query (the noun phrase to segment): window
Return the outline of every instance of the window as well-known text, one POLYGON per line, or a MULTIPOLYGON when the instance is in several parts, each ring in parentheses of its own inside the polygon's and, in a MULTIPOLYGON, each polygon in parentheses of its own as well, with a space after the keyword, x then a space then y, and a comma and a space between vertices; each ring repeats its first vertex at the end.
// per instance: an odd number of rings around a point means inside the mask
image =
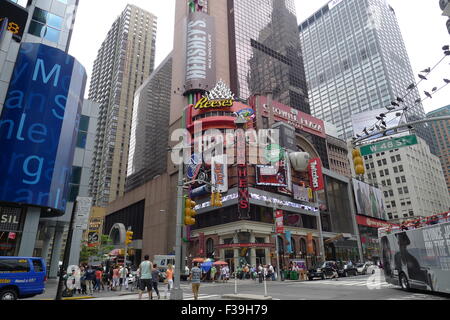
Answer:
POLYGON ((58 43, 63 23, 63 18, 59 16, 50 13, 37 7, 36 7, 33 14, 29 29, 29 33, 38 37, 40 37, 55 43, 58 43))
POLYGON ((408 195, 409 191, 408 187, 404 187, 403 190, 406 195, 407 193, 408 195))
POLYGON ((401 183, 401 181, 399 177, 396 178, 396 183, 399 184, 401 183))
POLYGON ((44 270, 44 266, 43 268, 42 261, 40 260, 34 259, 32 260, 34 271, 35 272, 43 272, 44 270))
POLYGON ((397 202, 393 201, 391 203, 392 208, 396 208, 396 203, 397 202))
POLYGON ((394 196, 393 190, 389 190, 389 194, 391 197, 394 196))
POLYGON ((393 155, 391 158, 391 162, 394 163, 396 162, 395 158, 393 155))
POLYGON ((11 272, 18 273, 22 273, 29 272, 30 268, 28 260, 24 259, 21 260, 17 259, 1 259, 0 262, 0 273, 13 273, 11 272))
POLYGON ((383 165, 387 165, 387 160, 385 159, 382 160, 383 165))
POLYGON ((401 161, 401 156, 399 155, 396 156, 397 161, 401 161))
POLYGON ((403 165, 400 165, 399 167, 399 171, 401 172, 405 172, 404 171, 403 165))
POLYGON ((398 188, 398 192, 401 196, 403 193, 403 189, 402 188, 398 188))
POLYGON ((398 167, 394 167, 394 169, 393 167, 394 173, 398 173, 398 167))

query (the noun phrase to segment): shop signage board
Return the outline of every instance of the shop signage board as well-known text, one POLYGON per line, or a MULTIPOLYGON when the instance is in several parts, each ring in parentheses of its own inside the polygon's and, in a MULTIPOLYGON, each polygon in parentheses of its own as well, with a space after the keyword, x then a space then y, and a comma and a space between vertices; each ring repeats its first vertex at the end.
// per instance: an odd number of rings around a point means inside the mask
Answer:
POLYGON ((215 21, 213 17, 201 12, 190 12, 188 18, 187 27, 186 50, 186 92, 199 89, 206 90, 212 88, 216 80, 216 50, 215 21))
POLYGON ((276 213, 276 218, 275 216, 276 222, 276 233, 279 234, 283 234, 285 233, 284 226, 284 215, 282 210, 277 210, 276 213))
POLYGON ((203 255, 205 252, 205 234, 203 233, 199 233, 199 255, 203 255))
POLYGON ((323 121, 312 116, 280 103, 276 101, 272 101, 269 106, 267 97, 260 97, 260 102, 262 105, 261 115, 268 116, 272 113, 275 120, 281 121, 287 123, 292 126, 296 129, 304 131, 323 138, 326 138, 325 125, 323 121))
POLYGON ((5 207, 1 206, 3 207, 0 207, 0 231, 19 231, 20 229, 20 223, 22 210, 21 208, 5 207))
POLYGON ((324 190, 324 179, 322 170, 322 166, 321 159, 319 158, 314 158, 316 159, 311 159, 309 162, 309 172, 311 184, 313 191, 319 191, 324 190))
POLYGON ((308 189, 304 187, 298 186, 300 185, 293 184, 293 188, 294 198, 296 200, 305 202, 309 202, 309 198, 308 189))
POLYGON ((228 176, 227 155, 222 155, 218 156, 212 158, 212 170, 211 177, 212 181, 211 182, 214 187, 213 188, 216 192, 224 193, 228 192, 228 176))
POLYGON ((397 225, 384 221, 368 217, 357 215, 356 214, 356 218, 358 225, 360 225, 375 228, 379 229, 380 228, 385 228, 390 227, 397 226, 397 225))
POLYGON ((239 213, 240 219, 249 219, 250 203, 250 198, 248 184, 248 169, 246 165, 238 165, 238 180, 239 188, 238 192, 239 196, 238 203, 239 213))
POLYGON ((194 109, 204 110, 205 109, 224 108, 228 108, 232 107, 234 103, 235 97, 227 85, 221 79, 213 89, 203 97, 194 105, 194 109))
POLYGON ((286 179, 287 169, 285 165, 281 161, 275 166, 270 166, 260 165, 256 166, 257 185, 264 186, 288 187, 286 179))
POLYGON ((195 153, 193 154, 192 154, 190 162, 188 166, 187 167, 186 174, 189 180, 195 180, 201 168, 202 164, 202 159, 200 155, 195 153))
POLYGON ((362 156, 367 156, 372 154, 384 152, 410 146, 417 145, 418 141, 416 134, 407 136, 386 140, 369 145, 361 147, 361 152, 362 156))

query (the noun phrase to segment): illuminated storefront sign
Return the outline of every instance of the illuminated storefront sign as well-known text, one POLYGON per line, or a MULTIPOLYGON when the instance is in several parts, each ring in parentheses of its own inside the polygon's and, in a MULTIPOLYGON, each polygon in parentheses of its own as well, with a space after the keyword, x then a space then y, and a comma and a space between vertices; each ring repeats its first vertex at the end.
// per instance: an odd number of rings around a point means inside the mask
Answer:
POLYGON ((320 191, 324 189, 324 180, 322 170, 321 158, 316 158, 309 161, 309 172, 313 191, 320 191))
POLYGON ((225 83, 221 79, 217 84, 215 88, 213 89, 202 98, 197 103, 193 108, 199 110, 206 109, 221 108, 225 108, 232 107, 234 103, 234 95, 225 83))
POLYGON ((20 229, 20 223, 22 210, 21 208, 5 207, 1 206, 3 207, 0 207, 0 231, 19 231, 20 229))
POLYGON ((277 120, 285 122, 297 129, 310 133, 323 138, 326 138, 325 126, 323 121, 312 116, 280 103, 276 101, 272 101, 269 107, 267 97, 260 97, 259 99, 262 106, 262 114, 267 117, 271 113, 273 114, 274 120, 277 120))
POLYGON ((69 184, 86 81, 86 70, 75 59, 59 49, 36 43, 23 43, 20 49, 0 120, 0 201, 19 203, 58 210, 60 215, 64 213, 69 191, 69 184))
POLYGON ((284 234, 284 215, 282 210, 278 210, 277 209, 275 218, 276 222, 276 233, 279 234, 284 234))
POLYGON ((13 37, 16 41, 20 42, 21 41, 28 18, 28 11, 24 8, 9 1, 4 0, 0 0, 0 24, 5 20, 7 20, 7 27, 6 27, 9 32, 13 33, 13 37))

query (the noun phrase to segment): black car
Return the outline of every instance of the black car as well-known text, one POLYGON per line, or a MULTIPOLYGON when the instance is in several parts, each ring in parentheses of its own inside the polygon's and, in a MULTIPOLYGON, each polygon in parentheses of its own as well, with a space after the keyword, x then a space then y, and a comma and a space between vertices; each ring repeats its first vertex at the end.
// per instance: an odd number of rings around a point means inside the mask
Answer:
POLYGON ((315 279, 321 279, 323 280, 332 278, 333 274, 333 265, 336 263, 333 261, 326 261, 326 262, 316 267, 309 270, 308 271, 308 279, 311 281, 315 279))
POLYGON ((343 263, 338 263, 338 273, 340 277, 358 276, 358 271, 356 267, 357 266, 352 263, 348 262, 341 262, 343 263))

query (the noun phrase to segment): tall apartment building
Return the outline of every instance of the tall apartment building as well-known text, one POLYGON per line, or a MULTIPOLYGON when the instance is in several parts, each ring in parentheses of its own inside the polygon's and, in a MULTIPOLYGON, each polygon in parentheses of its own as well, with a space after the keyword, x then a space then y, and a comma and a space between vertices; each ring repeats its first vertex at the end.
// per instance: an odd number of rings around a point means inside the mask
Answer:
MULTIPOLYGON (((353 136, 352 115, 389 106, 398 97, 403 97, 406 93, 409 85, 416 82, 399 26, 394 9, 384 0, 334 0, 316 12, 299 26, 301 44, 304 57, 311 109, 313 116, 336 125, 340 137, 347 140, 353 136)), ((425 116, 423 106, 414 102, 420 97, 418 90, 414 89, 405 99, 405 105, 410 108, 409 114, 421 118, 425 116)), ((418 128, 419 133, 428 140, 427 131, 421 133, 418 128)), ((374 117, 373 125, 377 121, 374 117)))
POLYGON ((133 5, 127 5, 125 9, 113 24, 105 40, 102 44, 94 64, 89 94, 89 99, 100 103, 100 110, 98 128, 94 156, 94 166, 91 181, 91 193, 94 199, 94 205, 103 207, 124 193, 127 168, 129 144, 131 129, 132 111, 135 91, 153 71, 155 58, 155 48, 157 24, 157 18, 152 14, 133 5))
POLYGON ((135 97, 130 142, 126 188, 126 192, 143 184, 158 175, 164 172, 167 168, 167 150, 169 134, 169 122, 172 81, 172 55, 170 54, 141 86, 136 90, 135 97))
MULTIPOLYGON (((450 120, 445 121, 435 121, 429 123, 432 131, 432 135, 436 149, 437 155, 440 159, 445 177, 446 179, 448 188, 450 193, 450 120)), ((442 108, 438 109, 427 114, 427 118, 432 118, 446 116, 450 116, 450 105, 442 108)))
POLYGON ((423 139, 418 138, 419 144, 417 145, 371 155, 365 157, 366 172, 365 177, 367 183, 374 185, 383 191, 388 219, 395 221, 400 221, 417 217, 426 217, 447 211, 450 206, 450 197, 444 177, 441 164, 439 158, 431 154, 429 147, 423 139))

